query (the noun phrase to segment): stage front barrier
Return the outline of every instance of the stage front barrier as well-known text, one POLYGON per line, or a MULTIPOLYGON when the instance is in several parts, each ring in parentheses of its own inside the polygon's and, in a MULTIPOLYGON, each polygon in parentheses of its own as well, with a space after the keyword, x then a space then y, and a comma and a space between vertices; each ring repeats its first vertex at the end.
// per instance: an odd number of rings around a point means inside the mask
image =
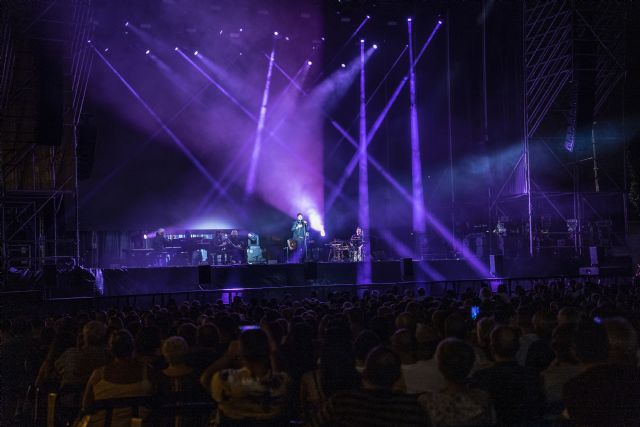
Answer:
POLYGON ((50 299, 46 302, 52 310, 60 308, 66 311, 73 310, 105 310, 111 308, 137 307, 142 308, 157 305, 163 306, 172 300, 178 303, 197 300, 203 303, 213 304, 221 301, 228 305, 236 296, 247 300, 251 298, 261 299, 282 298, 287 295, 293 299, 316 298, 323 299, 336 292, 346 293, 360 297, 372 292, 384 293, 390 290, 417 297, 421 288, 426 296, 441 297, 447 294, 458 297, 467 291, 477 295, 481 287, 486 285, 495 291, 499 285, 505 285, 508 294, 514 294, 519 286, 527 292, 537 286, 545 286, 550 283, 590 282, 605 286, 628 284, 633 280, 629 275, 600 277, 568 276, 533 277, 523 278, 497 278, 470 280, 395 282, 385 283, 315 285, 245 288, 229 288, 214 290, 198 290, 121 295, 50 299))

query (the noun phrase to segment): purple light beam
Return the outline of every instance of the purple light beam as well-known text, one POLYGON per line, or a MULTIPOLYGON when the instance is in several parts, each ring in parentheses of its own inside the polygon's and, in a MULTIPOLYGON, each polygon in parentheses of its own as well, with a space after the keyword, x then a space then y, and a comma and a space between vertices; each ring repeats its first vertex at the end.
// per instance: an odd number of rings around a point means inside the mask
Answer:
POLYGON ((425 232, 425 207, 422 180, 422 173, 421 156, 416 99, 416 88, 413 52, 412 21, 408 19, 409 56, 410 60, 409 71, 410 116, 411 149, 412 165, 412 203, 413 211, 412 224, 416 239, 416 255, 420 258, 425 232))
MULTIPOLYGON (((368 236, 370 229, 370 221, 369 200, 368 177, 367 138, 366 111, 365 72, 365 61, 366 63, 364 41, 361 39, 360 48, 360 116, 359 139, 359 183, 358 187, 359 191, 358 219, 359 225, 368 236)), ((357 279, 359 284, 371 282, 371 265, 369 256, 365 256, 358 269, 357 279)))
POLYGON ((275 56, 275 49, 273 49, 270 56, 266 80, 258 122, 257 126, 256 137, 251 157, 251 161, 248 174, 245 189, 245 194, 249 195, 254 192, 257 167, 261 149, 263 131, 266 117, 269 94, 272 75, 275 56))
POLYGON ((125 86, 129 91, 139 102, 161 127, 165 132, 185 155, 194 165, 198 170, 207 180, 214 187, 222 194, 226 194, 226 192, 222 186, 212 177, 204 166, 191 152, 165 123, 161 119, 158 115, 142 98, 135 90, 117 70, 102 54, 92 43, 94 51, 125 86))
MULTIPOLYGON (((409 78, 409 76, 405 75, 397 87, 389 100, 369 131, 367 137, 368 139, 367 144, 369 144, 379 129, 389 111, 401 92, 409 78)), ((344 184, 353 172, 358 154, 357 152, 350 161, 344 175, 339 181, 343 185, 338 185, 333 190, 328 199, 330 201, 335 201, 342 191, 344 184), (354 164, 353 168, 348 167, 353 164, 354 164)), ((422 57, 431 41, 442 24, 439 20, 432 32, 412 64, 415 66, 422 57)), ((332 205, 332 203, 326 205, 327 211, 332 205)))

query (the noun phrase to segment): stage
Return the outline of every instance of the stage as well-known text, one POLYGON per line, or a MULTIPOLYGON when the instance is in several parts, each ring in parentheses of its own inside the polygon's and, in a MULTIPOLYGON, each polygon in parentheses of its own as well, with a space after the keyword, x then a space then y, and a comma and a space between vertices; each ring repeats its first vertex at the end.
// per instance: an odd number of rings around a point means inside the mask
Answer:
MULTIPOLYGON (((189 291, 198 289, 211 290, 235 288, 257 288, 313 285, 356 284, 359 263, 340 263, 318 262, 301 264, 271 264, 183 267, 131 268, 111 268, 90 270, 95 280, 94 294, 99 294, 107 296, 189 291)), ((458 259, 419 261, 407 259, 401 260, 371 262, 371 284, 416 281, 430 282, 486 279, 493 276, 483 275, 473 269, 465 259, 458 259)), ((501 270, 492 277, 541 277, 553 275, 576 275, 581 264, 579 259, 559 259, 551 257, 523 258, 504 259, 501 270)), ((57 289, 64 293, 63 280, 59 277, 57 289)))

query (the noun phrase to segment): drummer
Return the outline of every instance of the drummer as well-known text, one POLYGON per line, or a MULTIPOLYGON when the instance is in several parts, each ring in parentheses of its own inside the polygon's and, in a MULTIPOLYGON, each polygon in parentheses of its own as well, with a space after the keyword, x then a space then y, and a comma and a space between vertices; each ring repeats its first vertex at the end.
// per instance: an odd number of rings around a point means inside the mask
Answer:
POLYGON ((350 248, 349 255, 352 262, 363 262, 363 249, 365 241, 363 231, 359 225, 355 230, 355 234, 351 236, 349 243, 350 248))

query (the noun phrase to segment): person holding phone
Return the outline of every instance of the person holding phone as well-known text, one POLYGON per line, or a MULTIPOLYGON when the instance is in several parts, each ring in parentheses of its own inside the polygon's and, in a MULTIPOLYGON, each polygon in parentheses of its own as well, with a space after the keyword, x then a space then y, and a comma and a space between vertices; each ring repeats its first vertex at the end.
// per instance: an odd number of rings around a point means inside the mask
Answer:
POLYGON ((289 399, 290 378, 286 373, 277 371, 272 364, 273 346, 270 342, 268 334, 258 326, 243 328, 236 350, 241 364, 240 369, 223 369, 212 376, 210 387, 211 395, 218 404, 218 426, 237 426, 258 423, 262 425, 280 425, 289 422, 287 411, 289 399))

